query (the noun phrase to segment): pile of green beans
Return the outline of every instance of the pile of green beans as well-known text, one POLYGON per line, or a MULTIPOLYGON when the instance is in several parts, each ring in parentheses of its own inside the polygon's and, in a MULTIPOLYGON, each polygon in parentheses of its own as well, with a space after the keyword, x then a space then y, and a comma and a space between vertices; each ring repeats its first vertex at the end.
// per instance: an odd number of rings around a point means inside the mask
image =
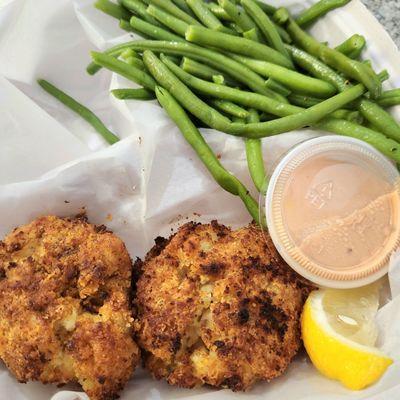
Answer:
MULTIPOLYGON (((400 104, 400 89, 382 91, 382 82, 388 78, 387 70, 376 74, 370 61, 360 59, 367 42, 362 35, 354 34, 333 49, 304 30, 330 11, 347 4, 350 0, 321 0, 295 17, 284 8, 276 8, 257 0, 119 0, 118 4, 108 0, 97 0, 94 7, 119 20, 120 28, 137 33, 142 39, 116 45, 102 53, 92 51, 92 61, 86 69, 92 76, 103 67, 132 81, 140 87, 111 90, 114 97, 123 100, 157 100, 174 122, 219 185, 232 194, 240 197, 253 219, 262 225, 257 203, 240 181, 225 169, 199 132, 197 124, 243 138, 249 172, 257 192, 265 193, 268 181, 262 150, 262 138, 307 127, 353 137, 369 143, 395 162, 400 164, 400 125, 385 108, 400 104)), ((101 124, 91 112, 55 88, 41 82, 42 86, 91 123, 111 143, 119 140, 101 124)))

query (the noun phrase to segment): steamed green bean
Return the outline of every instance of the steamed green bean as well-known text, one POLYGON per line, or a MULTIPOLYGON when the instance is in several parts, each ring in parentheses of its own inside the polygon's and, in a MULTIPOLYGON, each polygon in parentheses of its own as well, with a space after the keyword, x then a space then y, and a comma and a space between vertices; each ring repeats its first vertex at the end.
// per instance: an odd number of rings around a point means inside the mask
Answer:
POLYGON ((179 35, 183 37, 185 36, 185 33, 189 25, 185 22, 167 12, 160 7, 150 4, 146 10, 149 15, 153 17, 162 24, 179 35))
POLYGON ((383 109, 377 104, 373 102, 366 99, 361 100, 359 105, 359 109, 364 118, 370 122, 374 126, 382 133, 388 137, 399 142, 400 142, 400 126, 397 122, 388 112, 383 109))
POLYGON ((148 90, 143 88, 128 88, 124 89, 115 89, 110 92, 118 99, 123 100, 150 100, 155 99, 155 95, 154 92, 148 90))
POLYGON ((318 19, 326 14, 330 11, 337 8, 341 7, 347 4, 351 0, 320 0, 309 8, 304 11, 297 17, 296 21, 299 26, 307 26, 314 22, 318 19))
POLYGON ((151 0, 151 4, 153 4, 164 9, 167 12, 177 18, 188 24, 195 25, 201 25, 201 23, 196 19, 181 9, 177 6, 170 0, 151 0))
POLYGON ((96 8, 105 13, 119 20, 123 19, 124 20, 129 20, 130 16, 131 16, 130 12, 123 7, 108 0, 97 0, 94 4, 95 8, 96 8))
POLYGON ((59 89, 47 81, 42 79, 38 79, 38 84, 48 93, 54 97, 63 104, 70 109, 76 113, 90 124, 106 141, 110 144, 116 143, 119 139, 116 135, 111 132, 93 112, 59 89))
POLYGON ((91 52, 91 55, 95 63, 104 67, 112 71, 117 73, 122 76, 142 86, 147 89, 154 91, 156 82, 154 80, 149 74, 142 70, 117 59, 105 53, 91 52))
POLYGON ((184 39, 177 35, 164 29, 149 23, 139 18, 132 16, 130 20, 130 25, 137 31, 153 39, 161 40, 174 41, 184 41, 184 39))
POLYGON ((230 101, 218 99, 213 99, 209 101, 210 104, 221 111, 225 112, 225 113, 233 116, 239 118, 246 119, 249 114, 249 112, 243 108, 234 103, 230 101))
POLYGON ((274 25, 268 15, 259 7, 255 1, 251 0, 241 0, 241 4, 249 15, 255 22, 259 29, 267 40, 271 47, 279 52, 288 59, 291 65, 291 68, 294 68, 293 64, 289 55, 287 51, 284 46, 282 39, 274 25))
POLYGON ((348 121, 331 118, 327 118, 317 124, 317 127, 323 130, 341 135, 352 137, 366 142, 376 148, 388 157, 399 163, 400 161, 400 144, 392 139, 390 139, 381 133, 354 123, 348 121))
POLYGON ((159 102, 173 121, 175 122, 185 139, 191 146, 205 166, 220 186, 227 191, 240 197, 253 219, 260 224, 264 224, 259 220, 259 210, 257 202, 253 199, 249 192, 240 181, 225 169, 199 132, 178 102, 174 98, 164 87, 156 86, 156 95, 159 102))
POLYGON ((326 98, 335 94, 336 90, 333 85, 323 80, 314 78, 300 73, 269 62, 254 59, 232 54, 233 59, 244 64, 255 72, 265 77, 273 79, 295 92, 316 97, 326 98))
POLYGON ((213 14, 202 0, 186 0, 186 2, 193 12, 202 23, 207 27, 214 30, 220 30, 224 28, 224 27, 218 18, 213 14))
POLYGON ((232 22, 232 19, 228 13, 219 5, 218 4, 213 2, 208 2, 210 3, 206 3, 207 6, 214 15, 221 20, 228 21, 232 22))
MULTIPOLYGON (((260 193, 265 193, 267 184, 266 174, 262 151, 262 144, 260 139, 245 139, 246 158, 249 171, 254 184, 260 193)), ((247 123, 259 123, 259 116, 256 110, 251 110, 247 119, 247 123)))
POLYGON ((145 21, 152 24, 156 26, 160 26, 160 25, 156 19, 155 19, 147 13, 146 8, 147 10, 147 5, 142 2, 141 0, 122 0, 122 5, 131 11, 145 21))
POLYGON ((366 45, 366 41, 364 36, 358 34, 354 34, 334 49, 338 51, 352 59, 357 59, 361 54, 366 45))
POLYGON ((283 55, 274 49, 265 45, 243 38, 237 37, 224 33, 211 30, 203 27, 190 25, 187 30, 185 37, 187 41, 202 45, 216 47, 225 51, 229 51, 240 54, 249 56, 261 60, 269 61, 269 62, 290 68, 292 67, 291 62, 283 55))

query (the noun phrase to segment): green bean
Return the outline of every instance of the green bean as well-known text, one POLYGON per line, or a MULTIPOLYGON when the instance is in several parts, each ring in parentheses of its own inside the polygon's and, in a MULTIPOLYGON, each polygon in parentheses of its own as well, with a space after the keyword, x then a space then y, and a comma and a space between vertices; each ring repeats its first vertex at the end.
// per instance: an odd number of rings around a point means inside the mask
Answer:
POLYGON ((286 47, 290 52, 295 63, 313 76, 329 83, 336 87, 340 91, 346 90, 349 86, 350 82, 334 71, 334 70, 318 59, 304 51, 294 46, 287 45, 286 47))
MULTIPOLYGON (((288 16, 286 23, 286 29, 291 36, 294 42, 311 54, 315 56, 330 66, 350 77, 364 84, 368 89, 372 98, 377 98, 381 93, 382 85, 378 77, 371 68, 357 61, 351 59, 336 50, 330 48, 320 43, 301 29, 295 21, 288 16)), ((275 14, 278 19, 284 20, 284 18, 279 11, 275 14)))
POLYGON ((233 3, 229 0, 218 0, 219 4, 230 17, 243 31, 247 31, 252 29, 256 27, 256 25, 247 14, 247 13, 240 9, 237 5, 233 3))
POLYGON ((326 98, 334 94, 336 91, 335 87, 326 81, 314 78, 269 62, 254 59, 232 54, 232 58, 237 61, 242 63, 254 71, 263 76, 272 78, 283 85, 292 90, 299 93, 316 97, 326 98))
POLYGON ((358 34, 354 34, 334 49, 338 51, 352 59, 357 59, 361 54, 366 45, 366 41, 364 36, 358 34))
POLYGON ((276 29, 284 42, 288 44, 292 43, 292 40, 290 36, 286 31, 286 30, 281 27, 281 26, 277 24, 273 21, 272 21, 276 29))
POLYGON ((172 41, 185 41, 181 37, 174 34, 157 26, 153 25, 134 16, 132 16, 130 20, 131 26, 136 30, 154 39, 172 41))
POLYGON ((126 63, 135 67, 143 71, 145 70, 145 68, 144 64, 141 59, 140 59, 133 57, 127 57, 125 61, 126 63))
POLYGON ((382 83, 390 78, 390 74, 389 73, 386 69, 382 71, 378 74, 378 77, 382 83))
POLYGON ((225 133, 253 138, 258 138, 275 135, 313 125, 325 117, 344 106, 350 102, 360 97, 365 91, 365 87, 360 84, 351 88, 301 112, 296 114, 284 117, 263 123, 257 124, 248 124, 244 125, 238 124, 232 124, 225 133))
POLYGON ((152 4, 150 4, 147 9, 147 13, 153 17, 163 25, 167 27, 179 35, 183 37, 185 36, 185 33, 189 25, 185 22, 180 20, 180 19, 175 17, 167 12, 161 8, 152 4))
POLYGON ((190 8, 187 4, 185 0, 172 0, 173 3, 179 8, 187 14, 194 18, 195 16, 190 8))
POLYGON ((299 113, 264 123, 254 123, 250 124, 232 123, 226 118, 201 100, 167 68, 167 66, 161 61, 150 51, 146 50, 143 54, 143 60, 147 68, 159 84, 171 92, 172 95, 190 112, 210 127, 233 135, 251 138, 259 138, 278 134, 301 128, 305 126, 311 125, 348 103, 361 96, 365 91, 364 86, 360 84, 350 89, 299 113))
POLYGON ((214 75, 218 75, 219 71, 213 68, 206 65, 200 63, 187 57, 182 57, 182 60, 181 65, 182 69, 189 73, 202 78, 204 79, 211 80, 214 75))
POLYGON ((249 112, 241 107, 232 102, 226 100, 216 99, 212 99, 211 101, 210 99, 210 104, 214 106, 216 108, 230 115, 240 118, 245 119, 249 114, 249 112))
POLYGON ((201 25, 201 23, 196 19, 182 10, 169 0, 152 0, 150 3, 162 8, 170 14, 181 20, 186 23, 192 25, 201 25))
POLYGON ((243 106, 252 108, 282 117, 297 113, 303 111, 303 109, 286 103, 279 102, 275 100, 259 94, 245 91, 209 82, 192 76, 174 63, 167 57, 162 56, 161 58, 163 62, 173 74, 179 78, 179 80, 196 91, 204 95, 234 102, 243 106))
POLYGON ((223 75, 213 75, 212 77, 212 81, 216 84, 221 85, 225 85, 225 80, 223 75))
POLYGON ((182 57, 181 68, 185 71, 191 74, 204 79, 212 81, 214 76, 222 75, 224 81, 227 85, 232 86, 239 86, 240 84, 235 80, 222 74, 218 70, 198 62, 187 57, 182 57))
POLYGON ((120 19, 119 23, 119 27, 124 30, 128 32, 134 32, 134 29, 133 29, 128 21, 123 19, 120 19))
POLYGON ((377 101, 378 104, 382 107, 389 108, 400 104, 400 95, 399 97, 395 97, 379 98, 377 101))
POLYGON ((131 49, 128 49, 121 53, 120 58, 130 65, 132 65, 142 70, 146 70, 143 62, 139 56, 135 51, 131 49))
POLYGON ((45 91, 54 97, 63 104, 83 118, 110 144, 118 142, 119 138, 110 131, 105 126, 97 116, 93 112, 53 85, 47 81, 40 78, 37 82, 45 91))
POLYGON ((260 121, 263 122, 270 121, 274 119, 276 119, 276 117, 274 115, 263 112, 264 113, 261 113, 260 117, 260 121))
POLYGON ((337 8, 341 7, 347 4, 351 0, 320 0, 309 8, 304 11, 297 17, 296 21, 299 26, 307 26, 314 22, 318 19, 326 14, 330 11, 337 8))
POLYGON ((156 95, 159 102, 170 117, 176 124, 186 140, 197 154, 200 159, 216 181, 222 188, 231 193, 240 197, 253 219, 260 224, 258 204, 251 196, 249 192, 239 180, 231 174, 223 167, 218 159, 206 142, 199 131, 194 125, 184 110, 168 91, 162 87, 156 86, 156 95))
POLYGON ((285 97, 289 96, 289 95, 291 92, 291 90, 290 90, 285 86, 271 78, 268 78, 265 83, 266 87, 278 93, 279 93, 285 97))
POLYGON ((282 39, 274 25, 266 13, 252 0, 241 0, 241 3, 245 10, 254 21, 263 34, 270 46, 279 52, 289 60, 292 70, 294 67, 287 51, 284 46, 282 39))
MULTIPOLYGON (((265 193, 267 184, 266 179, 266 175, 262 151, 262 144, 260 139, 245 139, 246 156, 248 168, 253 182, 257 189, 261 193, 265 193)), ((259 123, 259 118, 258 114, 256 110, 250 110, 250 113, 247 119, 247 123, 259 123)))
POLYGON ((118 99, 123 100, 150 100, 155 99, 155 97, 154 92, 148 90, 143 88, 139 88, 135 89, 128 88, 126 89, 115 89, 110 92, 118 99))
POLYGON ((181 66, 182 69, 187 72, 194 75, 207 80, 211 80, 214 75, 219 75, 220 73, 219 71, 213 68, 206 65, 200 63, 187 57, 182 57, 181 66))
POLYGON ((148 74, 144 71, 117 59, 107 54, 94 52, 91 52, 91 55, 95 63, 107 68, 108 69, 119 74, 132 81, 142 86, 147 89, 154 91, 155 87, 155 82, 153 78, 148 74))
POLYGON ((317 124, 318 128, 323 130, 341 135, 348 136, 364 141, 376 148, 388 157, 399 163, 400 161, 400 143, 388 138, 381 133, 348 121, 331 118, 327 118, 317 124))
POLYGON ((333 118, 346 120, 357 123, 362 123, 363 119, 361 115, 358 111, 354 111, 343 109, 339 109, 328 116, 333 118))
POLYGON ((228 22, 227 25, 229 28, 237 32, 239 35, 243 33, 243 30, 234 22, 228 22))
POLYGON ((258 75, 243 65, 213 50, 207 49, 188 43, 184 43, 160 41, 150 41, 142 40, 129 42, 122 45, 118 45, 107 51, 114 54, 120 52, 126 48, 130 48, 142 51, 146 49, 171 54, 190 57, 218 69, 227 74, 251 88, 255 92, 282 101, 286 101, 284 97, 276 93, 265 87, 264 80, 258 75))
POLYGON ((189 42, 193 42, 197 44, 216 47, 224 50, 249 56, 257 59, 269 61, 276 64, 291 68, 291 63, 287 58, 277 51, 267 46, 244 38, 234 37, 228 34, 211 30, 203 27, 190 25, 187 30, 185 37, 189 42))
POLYGON ((276 8, 268 4, 263 2, 263 1, 256 0, 256 2, 261 9, 267 14, 272 16, 277 10, 276 8))
POLYGON ((259 39, 259 37, 256 28, 253 28, 247 31, 243 32, 243 34, 242 34, 244 38, 257 42, 261 41, 259 39))
POLYGON ((397 122, 389 113, 384 110, 378 105, 368 100, 364 99, 360 101, 359 109, 364 118, 374 125, 382 133, 393 140, 400 141, 400 126, 397 122))
POLYGON ((161 26, 158 22, 158 21, 148 14, 146 10, 147 6, 140 0, 122 0, 122 3, 124 7, 125 7, 141 18, 145 21, 159 27, 161 26))
POLYGON ((386 91, 378 98, 377 102, 380 106, 385 107, 391 107, 400 104, 400 89, 393 89, 391 90, 386 91))
POLYGON ((129 57, 133 57, 140 58, 138 54, 134 50, 130 49, 126 49, 120 54, 120 58, 124 60, 128 59, 129 57))
POLYGON ((308 96, 300 95, 295 93, 291 93, 288 97, 290 103, 301 107, 308 108, 314 106, 324 100, 321 99, 308 96))
POLYGON ((94 4, 95 8, 96 8, 105 13, 111 16, 120 20, 122 19, 125 20, 129 20, 129 19, 131 15, 129 11, 119 5, 112 2, 108 0, 97 0, 94 4))
POLYGON ((219 20, 207 7, 202 0, 186 0, 187 3, 199 20, 201 22, 206 26, 214 30, 219 30, 224 27, 219 20))
POLYGON ((213 108, 208 106, 205 102, 192 93, 173 73, 169 71, 165 64, 159 60, 157 56, 152 52, 146 49, 143 53, 143 60, 147 68, 157 82, 174 96, 179 103, 204 123, 213 128, 218 130, 225 131, 230 125, 231 121, 213 108))
POLYGON ((395 88, 397 89, 386 90, 388 91, 383 92, 381 96, 380 95, 379 100, 384 99, 390 98, 393 97, 400 97, 400 88, 395 88))
POLYGON ((230 21, 231 23, 232 19, 228 13, 219 5, 218 4, 213 2, 205 3, 208 5, 207 6, 214 15, 221 20, 230 21))

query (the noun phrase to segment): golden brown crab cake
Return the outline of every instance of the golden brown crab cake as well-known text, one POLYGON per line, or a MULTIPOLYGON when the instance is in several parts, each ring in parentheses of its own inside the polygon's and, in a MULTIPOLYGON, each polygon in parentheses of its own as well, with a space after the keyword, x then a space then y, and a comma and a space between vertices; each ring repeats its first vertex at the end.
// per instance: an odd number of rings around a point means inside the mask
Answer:
POLYGON ((157 379, 165 379, 171 384, 189 388, 203 384, 230 388, 235 391, 247 389, 258 380, 271 380, 284 372, 301 345, 299 320, 303 304, 312 286, 290 269, 280 257, 267 234, 254 225, 234 231, 214 221, 210 224, 186 224, 168 240, 157 239, 155 246, 140 265, 141 275, 137 283, 138 343, 143 349, 146 366, 157 379))
POLYGON ((56 383, 79 382, 92 400, 114 400, 130 377, 139 360, 139 349, 133 339, 133 321, 130 305, 131 275, 132 267, 131 260, 123 242, 103 226, 95 226, 88 223, 85 218, 62 218, 47 216, 35 220, 29 224, 16 229, 0 243, 0 357, 19 381, 37 380, 46 383, 56 383))

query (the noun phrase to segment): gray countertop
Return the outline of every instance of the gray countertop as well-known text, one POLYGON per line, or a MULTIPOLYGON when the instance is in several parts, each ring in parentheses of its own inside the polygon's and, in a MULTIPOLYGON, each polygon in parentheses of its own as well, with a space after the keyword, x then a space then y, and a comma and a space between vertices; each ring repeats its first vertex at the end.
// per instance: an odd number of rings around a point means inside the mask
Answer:
POLYGON ((362 0, 363 2, 372 12, 389 33, 398 47, 400 48, 400 0, 362 0))

